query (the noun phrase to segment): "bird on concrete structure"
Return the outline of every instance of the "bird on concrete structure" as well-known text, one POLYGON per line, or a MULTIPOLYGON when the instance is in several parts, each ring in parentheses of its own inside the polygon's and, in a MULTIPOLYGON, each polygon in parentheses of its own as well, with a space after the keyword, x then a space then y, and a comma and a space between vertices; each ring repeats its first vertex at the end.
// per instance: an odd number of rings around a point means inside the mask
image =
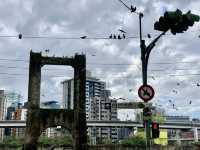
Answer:
POLYGON ((88 37, 86 36, 83 36, 79 38, 83 39, 86 39, 88 37))
POLYGON ((197 82, 197 86, 200 86, 199 82, 198 84, 197 82))
POLYGON ((135 12, 137 8, 132 6, 131 4, 131 8, 129 9, 131 9, 131 13, 135 12))
POLYGON ((148 36, 146 37, 151 38, 151 35, 149 34, 146 35, 148 36))
POLYGON ((109 37, 109 39, 112 39, 112 33, 109 37))
POLYGON ((114 33, 113 37, 115 40, 117 38, 115 34, 114 33))
POLYGON ((120 29, 117 30, 121 31, 119 32, 126 33, 124 30, 120 29))
POLYGON ((189 104, 192 104, 192 101, 190 99, 189 104))

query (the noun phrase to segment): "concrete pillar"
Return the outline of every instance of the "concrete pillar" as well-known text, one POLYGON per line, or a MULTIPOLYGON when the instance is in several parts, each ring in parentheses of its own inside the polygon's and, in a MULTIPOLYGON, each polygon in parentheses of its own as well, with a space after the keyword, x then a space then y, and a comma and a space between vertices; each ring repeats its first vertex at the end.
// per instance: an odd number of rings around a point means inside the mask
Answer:
POLYGON ((75 55, 74 62, 74 103, 74 127, 73 131, 74 141, 74 150, 85 150, 87 149, 86 144, 87 146, 87 130, 86 121, 85 102, 85 93, 86 75, 86 59, 84 55, 75 55))
POLYGON ((194 133, 194 141, 197 142, 198 142, 198 130, 195 126, 193 129, 194 133))
POLYGON ((30 56, 29 75, 29 79, 28 98, 28 109, 27 120, 26 125, 27 125, 26 129, 25 138, 25 144, 23 149, 26 150, 37 150, 37 142, 38 138, 40 135, 40 123, 38 123, 38 119, 40 118, 40 110, 39 112, 40 106, 40 90, 41 72, 41 53, 32 53, 31 51, 30 56))

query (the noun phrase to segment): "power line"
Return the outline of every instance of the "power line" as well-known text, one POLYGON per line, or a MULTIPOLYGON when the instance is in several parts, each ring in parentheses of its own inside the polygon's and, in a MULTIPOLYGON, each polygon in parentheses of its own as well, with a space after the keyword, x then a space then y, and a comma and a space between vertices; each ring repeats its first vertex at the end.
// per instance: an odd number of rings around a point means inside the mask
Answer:
MULTIPOLYGON (((162 64, 160 65, 164 64, 162 65, 169 64, 186 64, 184 63, 189 64, 193 64, 193 63, 197 64, 199 62, 195 61, 181 61, 183 62, 179 61, 174 61, 176 62, 152 62, 149 64, 162 64)), ((123 65, 121 66, 125 65, 129 66, 130 65, 135 65, 133 66, 137 65, 136 66, 139 64, 124 63, 101 63, 91 62, 86 63, 89 65, 120 65, 118 66, 123 65)), ((3 60, 8 61, 12 61, 16 62, 18 61, 29 62, 28 60, 20 59, 10 59, 0 58, 0 62, 1 60, 5 61, 3 60)))
MULTIPOLYGON (((29 35, 26 36, 25 34, 22 38, 19 39, 19 35, 0 35, 0 38, 18 38, 19 40, 26 39, 50 39, 65 40, 118 40, 133 39, 138 39, 140 38, 139 35, 135 36, 126 36, 126 38, 120 39, 116 38, 116 39, 108 37, 110 36, 102 37, 94 37, 84 36, 85 38, 80 37, 82 36, 78 37, 65 37, 49 36, 44 36, 40 35, 36 36, 31 35, 27 36, 29 35)), ((185 32, 185 33, 196 32, 200 31, 198 28, 197 30, 193 30, 185 32)), ((159 35, 160 34, 154 34, 150 33, 151 37, 155 37, 159 35)), ((144 38, 148 38, 148 35, 144 35, 144 38)), ((167 34, 167 33, 163 36, 167 36, 172 34, 167 34)))

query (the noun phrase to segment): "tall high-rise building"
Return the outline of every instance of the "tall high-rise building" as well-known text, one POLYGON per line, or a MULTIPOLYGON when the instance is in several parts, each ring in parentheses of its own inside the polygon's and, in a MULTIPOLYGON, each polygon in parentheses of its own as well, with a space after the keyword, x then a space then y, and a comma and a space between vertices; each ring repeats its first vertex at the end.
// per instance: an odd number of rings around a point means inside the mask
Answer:
MULTIPOLYGON (((92 77, 90 72, 87 72, 86 77, 86 89, 85 93, 86 97, 86 102, 85 106, 86 110, 86 119, 89 120, 117 120, 117 106, 116 108, 117 103, 116 100, 110 99, 109 97, 111 94, 110 90, 106 90, 106 83, 94 77, 92 77)), ((90 135, 91 144, 94 144, 102 142, 106 140, 112 140, 113 142, 118 139, 117 128, 89 128, 88 131, 89 137, 90 135)), ((74 91, 74 81, 75 80, 71 79, 70 80, 66 80, 62 82, 63 86, 63 99, 62 104, 63 108, 69 109, 73 109, 74 103, 73 105, 74 91)))
MULTIPOLYGON (((89 115, 91 107, 91 102, 94 97, 100 97, 102 91, 105 90, 106 86, 106 83, 94 77, 92 77, 90 72, 87 72, 86 79, 86 94, 85 92, 86 98, 86 106, 85 104, 86 110, 86 117, 87 121, 89 119, 89 115)), ((68 109, 73 109, 74 103, 73 105, 74 91, 74 81, 73 79, 69 79, 62 82, 63 86, 63 94, 62 103, 62 107, 68 109)))
MULTIPOLYGON (((117 102, 115 99, 111 99, 109 98, 110 92, 109 90, 105 90, 101 92, 101 96, 99 97, 95 97, 92 99, 91 106, 91 110, 89 114, 89 120, 105 120, 103 121, 112 120, 117 120, 117 102)), ((88 129, 88 133, 90 138, 90 143, 93 144, 99 144, 104 143, 110 140, 110 141, 115 142, 117 139, 118 141, 118 129, 116 128, 103 127, 101 128, 97 127, 93 127, 88 129)))

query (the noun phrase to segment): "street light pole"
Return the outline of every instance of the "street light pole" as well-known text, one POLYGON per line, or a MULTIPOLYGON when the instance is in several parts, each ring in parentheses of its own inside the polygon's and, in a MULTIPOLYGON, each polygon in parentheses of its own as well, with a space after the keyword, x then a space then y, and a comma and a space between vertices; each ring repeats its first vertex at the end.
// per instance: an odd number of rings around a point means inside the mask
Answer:
MULTIPOLYGON (((139 13, 139 26, 140 30, 139 28, 140 34, 140 45, 141 53, 142 69, 142 79, 143 85, 147 85, 147 75, 148 61, 150 54, 151 50, 154 48, 155 44, 161 37, 163 35, 167 32, 165 31, 163 32, 157 37, 146 47, 145 40, 142 39, 142 20, 143 14, 141 13, 139 13)), ((145 124, 146 140, 146 149, 149 150, 150 150, 150 145, 151 145, 150 141, 151 137, 150 128, 151 119, 149 118, 143 123, 145 124)))

